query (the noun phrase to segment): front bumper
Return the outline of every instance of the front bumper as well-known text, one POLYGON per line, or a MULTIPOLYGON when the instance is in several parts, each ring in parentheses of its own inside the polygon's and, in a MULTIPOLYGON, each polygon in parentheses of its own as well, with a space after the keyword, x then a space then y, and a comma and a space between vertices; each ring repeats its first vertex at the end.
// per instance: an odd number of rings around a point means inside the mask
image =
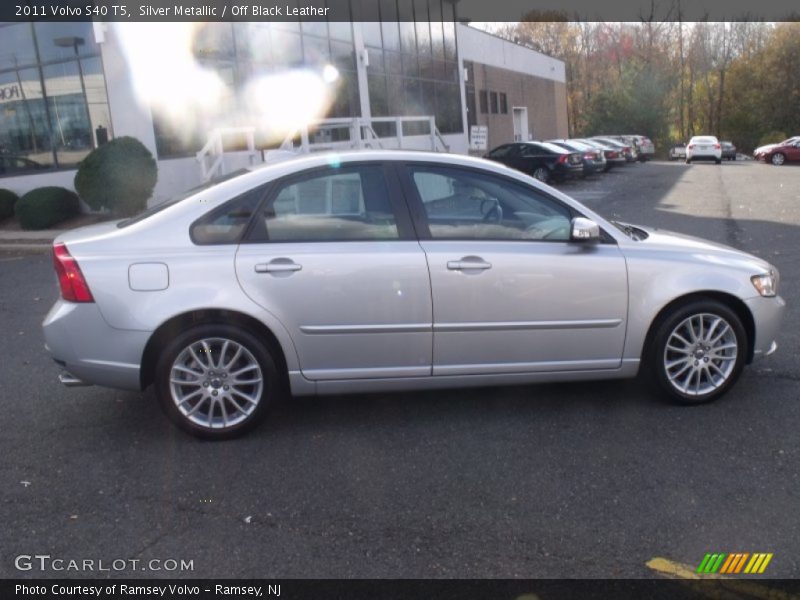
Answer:
POLYGON ((761 358, 773 353, 777 348, 777 337, 781 329, 782 322, 786 307, 786 303, 781 296, 769 297, 763 297, 757 296, 744 301, 754 318, 755 330, 755 338, 753 352, 753 359, 761 358))
POLYGON ((140 390, 140 363, 150 332, 114 329, 107 324, 95 303, 73 303, 59 299, 49 311, 42 325, 46 344, 45 349, 67 372, 69 382, 76 380, 84 384, 91 384, 127 390, 140 390))

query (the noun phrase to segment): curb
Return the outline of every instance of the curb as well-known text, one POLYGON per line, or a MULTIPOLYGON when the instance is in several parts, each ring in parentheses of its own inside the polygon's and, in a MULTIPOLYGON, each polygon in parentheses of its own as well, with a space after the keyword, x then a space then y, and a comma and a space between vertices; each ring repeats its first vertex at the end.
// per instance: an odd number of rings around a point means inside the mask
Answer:
POLYGON ((31 243, 33 242, 15 243, 0 243, 0 252, 15 251, 20 251, 49 252, 52 247, 52 242, 42 242, 31 243))

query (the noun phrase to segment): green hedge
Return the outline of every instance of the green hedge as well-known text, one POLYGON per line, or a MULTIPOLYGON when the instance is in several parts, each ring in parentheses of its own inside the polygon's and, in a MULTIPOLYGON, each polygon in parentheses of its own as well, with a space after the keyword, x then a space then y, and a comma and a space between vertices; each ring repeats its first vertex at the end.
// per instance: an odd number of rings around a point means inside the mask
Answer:
POLYGON ((14 192, 6 189, 0 189, 0 220, 10 217, 14 214, 14 207, 19 198, 14 192))
POLYGON ((95 149, 80 162, 74 181, 75 189, 83 200, 94 210, 108 209, 117 216, 128 216, 143 211, 157 181, 157 169, 156 162, 147 148, 139 141, 132 137, 124 136, 115 139, 95 149))
POLYGON ((21 197, 15 207, 15 212, 23 229, 46 229, 66 219, 79 214, 79 203, 78 196, 73 192, 64 188, 52 186, 34 189, 21 197))

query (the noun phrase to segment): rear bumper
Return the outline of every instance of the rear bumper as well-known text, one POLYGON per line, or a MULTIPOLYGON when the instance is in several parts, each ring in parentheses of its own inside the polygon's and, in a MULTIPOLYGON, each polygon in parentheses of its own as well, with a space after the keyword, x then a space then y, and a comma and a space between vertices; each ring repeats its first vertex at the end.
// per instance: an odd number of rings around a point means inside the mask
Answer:
POLYGON ((140 390, 140 363, 150 332, 122 330, 111 328, 103 318, 95 303, 75 303, 58 300, 49 311, 43 323, 46 350, 67 372, 61 380, 66 385, 73 386, 91 384, 127 390, 140 390))

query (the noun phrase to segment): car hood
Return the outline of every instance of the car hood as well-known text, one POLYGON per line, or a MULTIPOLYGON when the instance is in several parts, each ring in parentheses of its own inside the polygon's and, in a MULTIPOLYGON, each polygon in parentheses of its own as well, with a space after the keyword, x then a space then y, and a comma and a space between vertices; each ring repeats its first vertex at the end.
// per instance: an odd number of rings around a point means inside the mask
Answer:
POLYGON ((761 146, 759 147, 754 150, 754 154, 762 153, 763 152, 767 152, 780 145, 781 144, 766 144, 768 145, 761 146))
POLYGON ((727 265, 744 268, 748 270, 766 271, 774 267, 765 260, 727 245, 721 244, 700 238, 679 233, 638 225, 630 225, 647 233, 647 238, 633 243, 638 246, 649 251, 658 251, 685 254, 696 259, 718 264, 722 261, 727 265))

